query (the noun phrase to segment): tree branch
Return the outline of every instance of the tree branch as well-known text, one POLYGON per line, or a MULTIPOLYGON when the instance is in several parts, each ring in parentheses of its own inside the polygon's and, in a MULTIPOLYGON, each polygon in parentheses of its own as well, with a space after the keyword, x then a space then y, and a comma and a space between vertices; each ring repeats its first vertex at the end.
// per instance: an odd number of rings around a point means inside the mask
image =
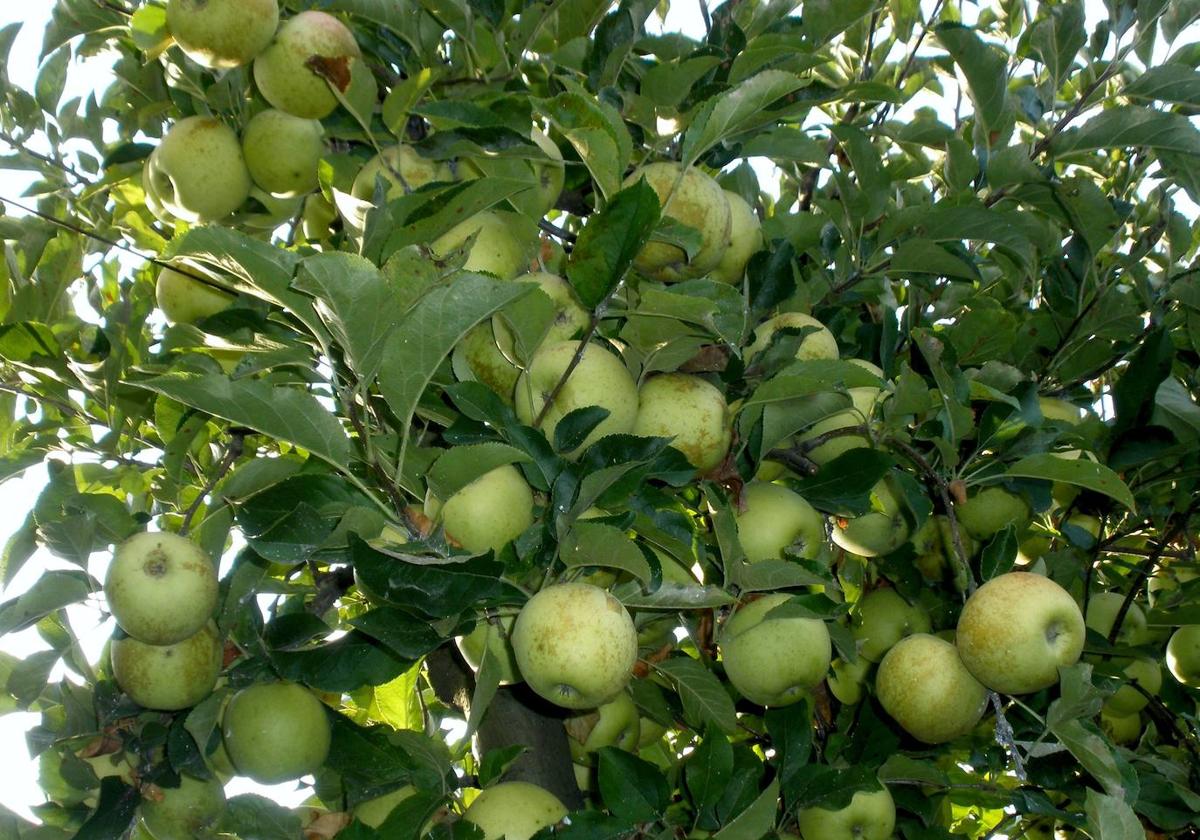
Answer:
POLYGON ((224 454, 204 487, 185 512, 179 531, 181 536, 187 536, 193 519, 206 498, 243 453, 246 431, 239 428, 230 430, 231 438, 224 454))

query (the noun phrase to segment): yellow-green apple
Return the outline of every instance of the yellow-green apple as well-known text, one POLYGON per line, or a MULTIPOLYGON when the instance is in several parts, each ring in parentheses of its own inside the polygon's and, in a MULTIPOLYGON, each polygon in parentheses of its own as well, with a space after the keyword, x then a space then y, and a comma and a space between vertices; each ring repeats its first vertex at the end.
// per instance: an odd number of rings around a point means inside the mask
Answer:
POLYGON ((791 616, 775 617, 767 615, 791 599, 788 593, 773 593, 743 605, 726 621, 719 638, 719 646, 726 675, 731 683, 746 699, 763 706, 786 706, 801 700, 827 676, 832 658, 831 640, 824 622, 817 619, 791 616))
MULTIPOLYGON (((882 389, 874 386, 849 387, 848 392, 852 402, 852 408, 836 413, 817 422, 795 439, 802 444, 839 429, 868 425, 872 419, 877 405, 881 400, 882 389)), ((805 451, 806 456, 819 465, 823 465, 852 449, 871 447, 870 439, 862 435, 839 435, 805 451)), ((884 372, 872 363, 852 358, 850 362, 881 378, 884 372)))
POLYGON ((355 198, 368 202, 372 201, 377 178, 383 178, 386 185, 385 197, 391 201, 433 182, 453 180, 453 175, 447 163, 423 157, 408 144, 398 144, 385 149, 365 164, 353 182, 351 193, 355 198))
POLYGON ((901 640, 883 657, 875 678, 876 693, 885 711, 907 732, 919 741, 930 744, 946 743, 969 733, 981 721, 987 702, 987 690, 964 666, 953 643, 926 633, 918 633, 901 640))
POLYGON ((513 279, 528 266, 527 246, 514 231, 520 229, 509 222, 512 214, 504 215, 495 211, 486 211, 477 214, 459 223, 430 243, 429 248, 435 258, 441 260, 466 247, 470 244, 462 268, 468 271, 489 273, 505 280, 513 279))
POLYGON ((839 657, 833 661, 831 667, 831 673, 827 679, 827 683, 831 694, 840 702, 846 705, 854 705, 861 701, 864 694, 864 682, 867 674, 873 663, 860 655, 854 663, 849 663, 839 657))
POLYGON ((167 27, 176 42, 188 57, 207 68, 229 69, 247 64, 267 47, 275 33, 279 20, 278 0, 168 0, 166 7, 167 27))
POLYGON ((483 833, 485 840, 527 840, 543 828, 553 825, 567 815, 567 809, 555 796, 542 788, 528 782, 512 781, 498 783, 480 792, 463 813, 463 819, 479 827, 483 833))
POLYGON ((147 192, 152 191, 165 210, 178 219, 191 223, 217 221, 231 214, 249 197, 252 183, 237 134, 227 125, 215 117, 193 116, 182 119, 171 127, 147 160, 145 172, 149 179, 147 192))
POLYGON ((222 717, 222 730, 224 743, 230 758, 239 773, 263 784, 275 784, 300 778, 317 770, 325 762, 331 742, 331 729, 325 706, 308 688, 291 682, 256 683, 242 689, 231 698, 222 717))
POLYGON ((734 512, 739 541, 748 562, 783 558, 785 549, 791 549, 800 556, 809 559, 816 557, 825 542, 825 526, 823 517, 800 495, 780 485, 754 480, 743 487, 741 499, 744 510, 734 512))
POLYGON ((1103 709, 1100 714, 1100 727, 1116 745, 1127 745, 1136 742, 1141 736, 1143 729, 1140 713, 1136 712, 1126 715, 1114 715, 1103 709))
MULTIPOLYGON (((1116 592, 1103 592, 1092 595, 1088 602, 1085 619, 1087 627, 1107 639, 1112 630, 1117 615, 1125 599, 1123 594, 1116 592)), ((1124 617, 1115 642, 1121 646, 1136 646, 1148 642, 1147 619, 1141 607, 1135 601, 1130 606, 1124 617)))
POLYGON ((173 644, 152 646, 131 637, 113 638, 110 651, 114 678, 121 689, 135 702, 148 709, 171 711, 191 707, 211 693, 221 670, 223 649, 215 623, 209 622, 193 635, 173 644))
POLYGON ((336 208, 321 193, 315 193, 306 197, 304 203, 302 219, 302 230, 305 240, 311 243, 323 242, 328 238, 331 226, 338 216, 336 208))
POLYGON ((872 511, 850 518, 837 517, 833 519, 832 540, 844 550, 865 557, 875 557, 884 555, 896 550, 908 539, 910 528, 904 513, 899 495, 889 478, 885 477, 875 484, 872 490, 872 511))
POLYGON ((1186 686, 1195 688, 1200 686, 1200 624, 1181 626, 1173 633, 1166 646, 1166 661, 1168 668, 1177 681, 1186 686))
POLYGON ((632 434, 649 437, 661 436, 673 438, 671 446, 684 454, 692 465, 702 472, 712 470, 724 460, 731 442, 731 427, 728 407, 721 391, 700 376, 677 372, 660 374, 645 381, 639 390, 639 406, 632 434))
POLYGON ((553 440, 556 427, 563 417, 579 408, 598 406, 608 410, 610 414, 597 425, 576 450, 566 453, 570 458, 604 436, 629 433, 633 430, 638 410, 638 394, 636 384, 622 361, 614 354, 595 343, 588 343, 578 363, 555 396, 555 390, 578 350, 580 341, 567 341, 554 344, 543 344, 532 358, 529 369, 519 377, 514 394, 515 411, 521 422, 530 426, 553 394, 554 402, 545 412, 541 428, 548 439, 553 440))
POLYGON ((490 651, 499 668, 500 685, 506 685, 522 681, 511 645, 511 637, 516 616, 512 614, 498 618, 495 623, 486 619, 480 619, 473 630, 466 635, 456 638, 456 644, 465 661, 477 672, 483 664, 485 651, 490 651))
POLYGON ((1068 592, 1049 578, 1026 572, 1011 572, 991 579, 978 588, 967 600, 958 622, 956 640, 960 656, 970 672, 989 689, 1006 694, 1028 694, 1048 687, 1058 682, 1058 668, 1074 664, 1081 654, 1086 632, 1084 619, 1078 605, 1068 592))
POLYGON ((168 324, 192 324, 226 310, 234 300, 234 296, 222 290, 173 269, 162 269, 155 284, 155 299, 168 324))
POLYGON ((447 535, 468 551, 478 554, 489 550, 498 551, 522 533, 533 521, 533 497, 531 489, 518 469, 511 465, 503 465, 485 473, 443 502, 429 493, 425 498, 424 512, 429 518, 441 523, 447 535))
MULTIPOLYGON (((456 345, 454 359, 455 369, 462 378, 467 375, 460 372, 460 365, 465 365, 474 379, 486 385, 510 403, 521 369, 517 363, 514 338, 502 314, 476 326, 456 345)), ((544 272, 526 273, 516 278, 514 282, 534 283, 550 298, 554 306, 554 319, 542 341, 546 345, 568 340, 586 328, 589 321, 589 314, 578 301, 570 284, 560 276, 544 272)), ((515 303, 519 308, 523 300, 515 303)))
POLYGON ((830 809, 819 807, 801 808, 797 815, 798 828, 803 840, 889 840, 895 827, 896 814, 894 801, 886 786, 877 791, 861 791, 854 793, 849 804, 841 809, 830 809))
POLYGON ((323 127, 319 121, 297 117, 274 108, 261 111, 250 120, 243 131, 242 144, 244 157, 253 181, 266 192, 279 197, 296 197, 313 191, 318 185, 318 165, 326 150, 323 127))
POLYGON ((491 177, 509 178, 521 181, 533 180, 533 188, 521 191, 509 197, 509 201, 518 212, 534 220, 540 220, 554 207, 562 190, 565 179, 565 166, 562 154, 557 145, 540 128, 533 126, 529 137, 540 150, 541 156, 532 159, 501 155, 463 156, 457 160, 457 174, 464 180, 491 177))
POLYGON ((140 808, 142 819, 147 829, 156 840, 194 840, 211 836, 217 822, 225 811, 226 803, 223 787, 217 779, 202 780, 181 773, 179 787, 157 787, 152 794, 143 795, 140 808))
POLYGON ((959 524, 976 539, 983 540, 989 539, 1006 526, 1012 524, 1019 534, 1030 523, 1031 511, 1028 503, 1024 498, 1001 487, 986 487, 967 499, 964 503, 955 506, 955 511, 959 524))
POLYGON ((716 267, 709 273, 709 277, 718 281, 733 284, 740 283, 745 273, 746 266, 753 254, 762 249, 763 239, 760 220, 752 207, 739 194, 725 190, 725 196, 730 206, 731 218, 729 241, 716 267))
POLYGON ((1105 701, 1104 709, 1114 715, 1128 715, 1138 712, 1148 704, 1148 698, 1134 687, 1131 683, 1135 683, 1151 695, 1157 695, 1162 685, 1162 669, 1158 661, 1143 657, 1130 660, 1122 672, 1131 684, 1123 685, 1105 701))
POLYGON ((860 598, 851 614, 851 632, 857 642, 859 656, 873 662, 879 662, 886 652, 903 638, 912 634, 929 633, 932 627, 928 612, 918 605, 907 602, 894 588, 881 588, 873 591, 860 598))
POLYGON ((589 710, 613 699, 628 685, 637 657, 637 632, 631 617, 623 605, 608 592, 585 583, 565 583, 546 587, 533 596, 520 611, 512 635, 512 644, 519 670, 529 686, 542 697, 564 708, 589 710))
POLYGON ((625 185, 629 186, 644 178, 657 195, 662 208, 662 216, 698 231, 701 239, 700 248, 689 262, 685 249, 666 242, 649 241, 634 259, 635 268, 644 275, 663 282, 671 282, 702 276, 718 266, 728 244, 732 213, 725 193, 713 178, 694 166, 684 170, 676 162, 659 162, 647 165, 636 171, 626 179, 625 185))
POLYGON ((759 325, 754 332, 754 339, 746 352, 746 358, 748 362, 768 347, 775 333, 781 329, 793 329, 805 331, 796 355, 797 360, 835 360, 839 358, 839 350, 833 334, 818 320, 808 315, 797 312, 785 312, 771 318, 759 325))
POLYGON ((584 761, 586 754, 607 746, 614 746, 627 751, 636 751, 640 738, 640 718, 638 710, 628 692, 623 691, 612 700, 597 707, 594 711, 568 717, 564 724, 570 740, 570 746, 573 757, 576 761, 584 761))
POLYGON ((260 92, 273 107, 301 118, 321 119, 332 113, 338 106, 338 101, 324 78, 313 71, 309 61, 315 59, 324 63, 332 76, 344 76, 348 84, 353 63, 361 58, 361 52, 350 29, 333 16, 320 11, 303 11, 285 21, 269 46, 255 58, 253 68, 254 78, 260 92))
POLYGON ((411 785, 405 785, 382 795, 362 802, 355 806, 352 812, 355 819, 367 826, 377 828, 382 824, 398 804, 412 796, 417 790, 411 785))
POLYGON ((104 590, 109 609, 124 632, 138 641, 153 645, 173 644, 194 635, 210 620, 217 601, 218 587, 215 565, 211 558, 193 542, 176 534, 161 532, 143 532, 132 536, 117 546, 105 577, 104 590))

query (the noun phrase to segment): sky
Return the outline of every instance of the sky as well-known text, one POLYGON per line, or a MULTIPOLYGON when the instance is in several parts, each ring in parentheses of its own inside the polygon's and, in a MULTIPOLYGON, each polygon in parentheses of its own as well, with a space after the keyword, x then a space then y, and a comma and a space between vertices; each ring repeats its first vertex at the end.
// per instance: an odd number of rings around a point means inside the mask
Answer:
MULTIPOLYGON (((0 755, 5 757, 0 769, 0 804, 31 819, 30 806, 44 801, 37 783, 36 764, 28 757, 23 734, 37 722, 39 715, 14 713, 0 717, 0 755)), ((0 4, 0 28, 18 20, 24 24, 13 48, 7 70, 13 82, 31 91, 36 75, 42 36, 53 7, 51 0, 7 0, 0 4)), ((45 470, 41 466, 28 470, 24 476, 0 484, 0 545, 22 522, 31 502, 45 483, 45 470)), ((97 604, 69 608, 70 617, 91 660, 95 661, 112 629, 112 621, 105 621, 97 604)), ((106 86, 112 59, 102 56, 89 59, 86 70, 73 65, 63 100, 106 86)), ((697 2, 674 2, 662 29, 702 37, 705 30, 697 2)), ((33 583, 44 569, 68 566, 40 551, 0 596, 1 602, 17 595, 33 583)), ((286 804, 298 804, 306 794, 290 785, 265 788, 238 778, 226 789, 229 795, 250 791, 262 792, 286 804)), ((0 639, 0 649, 24 656, 45 646, 33 630, 0 639)), ((0 172, 0 195, 17 198, 32 179, 19 173, 0 172)), ((1089 32, 1095 21, 1108 16, 1102 0, 1087 0, 1086 6, 1089 32)), ((768 188, 777 181, 769 161, 753 161, 761 181, 768 188)), ((107 556, 97 555, 90 570, 98 579, 102 579, 107 556)), ((977 7, 964 3, 964 14, 974 16, 977 7)), ((1195 33, 1181 37, 1180 43, 1195 39, 1195 33)), ((922 0, 927 13, 934 0, 922 0)), ((941 102, 953 102, 953 96, 948 94, 941 102)), ((0 148, 0 154, 9 153, 8 149, 0 148)))

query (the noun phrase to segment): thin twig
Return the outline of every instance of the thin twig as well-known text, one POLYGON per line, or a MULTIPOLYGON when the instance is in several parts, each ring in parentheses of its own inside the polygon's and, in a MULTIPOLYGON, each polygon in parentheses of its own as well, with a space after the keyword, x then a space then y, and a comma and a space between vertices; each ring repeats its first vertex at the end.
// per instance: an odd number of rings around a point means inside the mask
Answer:
POLYGON ((702 19, 705 27, 706 37, 711 36, 712 30, 712 20, 710 11, 706 0, 698 0, 699 7, 702 19))
POLYGON ((568 245, 573 245, 577 239, 577 235, 558 226, 547 220, 543 219, 538 222, 539 229, 559 239, 568 245))
POLYGON ((0 130, 0 140, 19 152, 35 159, 53 166, 74 178, 77 185, 91 185, 90 180, 62 161, 30 149, 7 132, 0 130))
POLYGON ((995 734, 996 741, 1007 749, 1012 759, 1014 775, 1021 781, 1026 781, 1027 777, 1023 761, 1016 743, 1014 730, 1004 714, 999 695, 994 691, 988 691, 989 698, 996 715, 995 734))
POLYGON ((190 529, 193 518, 208 496, 219 482, 243 453, 244 445, 245 431, 235 428, 231 433, 231 439, 221 460, 216 467, 203 489, 197 496, 185 512, 179 531, 180 536, 186 536, 190 529))

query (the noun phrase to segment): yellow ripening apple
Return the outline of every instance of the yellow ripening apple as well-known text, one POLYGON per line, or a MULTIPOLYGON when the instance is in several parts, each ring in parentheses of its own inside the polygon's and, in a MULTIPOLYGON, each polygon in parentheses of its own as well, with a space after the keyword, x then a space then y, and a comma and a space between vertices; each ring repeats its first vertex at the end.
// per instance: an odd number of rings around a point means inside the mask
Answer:
POLYGON ((512 214, 506 214, 496 211, 486 211, 472 216, 456 225, 429 244, 430 251, 437 260, 442 260, 470 244, 462 268, 467 271, 488 273, 505 280, 513 279, 525 269, 529 262, 527 245, 517 234, 521 227, 512 223, 512 214))
POLYGON ((301 196, 316 189, 318 185, 318 165, 326 150, 323 127, 319 121, 297 117, 280 110, 271 108, 262 111, 251 118, 243 131, 242 144, 244 157, 252 179, 263 190, 275 196, 286 198, 301 196))
POLYGON ((726 194, 712 177, 693 166, 684 171, 677 162, 659 162, 646 165, 629 176, 624 183, 628 187, 643 177, 657 195, 662 208, 663 217, 697 230, 701 238, 701 247, 689 262, 685 251, 676 245, 652 240, 645 245, 634 260, 634 267, 645 276, 664 282, 672 282, 702 276, 718 266, 728 244, 732 215, 726 194))
POLYGON ((632 431, 634 435, 652 437, 661 436, 673 438, 671 446, 684 454, 692 465, 702 472, 712 470, 724 460, 729 449, 732 433, 728 407, 722 392, 706 380, 696 375, 675 372, 656 375, 643 383, 639 390, 639 408, 632 431))
POLYGON ((863 557, 876 557, 888 554, 900 547, 909 538, 910 528, 904 512, 900 494, 889 477, 884 477, 871 488, 872 510, 854 517, 834 517, 831 535, 834 542, 845 550, 863 557))
MULTIPOLYGON (((1087 627, 1107 639, 1112 630, 1118 613, 1125 599, 1124 595, 1118 592, 1100 592, 1092 595, 1088 601, 1085 619, 1087 627)), ((1136 646, 1149 641, 1147 619, 1144 610, 1134 601, 1125 615, 1116 639, 1116 644, 1123 646, 1136 646)))
POLYGON ((731 219, 729 241, 718 264, 708 275, 712 279, 731 284, 738 284, 742 281, 746 267, 751 257, 764 247, 760 220, 752 207, 739 194, 726 190, 725 195, 730 207, 731 219))
POLYGON ((939 744, 954 740, 970 732, 981 720, 987 704, 987 690, 964 665, 954 644, 926 633, 917 633, 900 640, 884 656, 875 677, 876 693, 885 711, 906 731, 916 739, 929 744, 939 744))
POLYGON ((896 814, 894 801, 886 786, 877 791, 861 791, 854 793, 849 804, 839 810, 817 807, 801 808, 797 815, 798 828, 803 840, 889 840, 895 827, 896 814))
POLYGON ((857 642, 859 655, 872 662, 878 662, 890 648, 909 635, 931 632, 931 621, 928 612, 918 604, 910 604, 893 588, 880 588, 872 591, 859 599, 851 613, 851 632, 857 642))
POLYGON ((522 533, 533 521, 533 497, 531 489, 518 469, 511 465, 503 465, 487 472, 443 502, 429 493, 425 498, 424 512, 427 517, 441 523, 447 535, 468 551, 478 554, 489 550, 498 551, 522 533))
POLYGON ((1174 632, 1168 642, 1166 650, 1166 660, 1168 668, 1177 681, 1183 685, 1195 688, 1200 687, 1200 625, 1194 624, 1180 627, 1174 632))
POLYGON ((366 163, 353 182, 351 193, 355 198, 369 202, 373 197, 377 178, 383 178, 387 186, 385 197, 390 200, 400 197, 433 182, 453 180, 453 175, 447 163, 423 157, 411 146, 401 143, 387 148, 366 163))
POLYGON ((215 562, 193 542, 176 534, 163 532, 143 532, 132 536, 117 546, 105 577, 104 590, 108 607, 124 632, 135 639, 150 645, 168 645, 180 642, 196 633, 210 621, 217 602, 218 586, 215 562))
POLYGON ((144 171, 148 181, 146 189, 162 207, 175 218, 191 223, 218 221, 236 211, 249 196, 252 184, 240 141, 234 130, 216 117, 192 116, 180 120, 171 127, 147 160, 144 171))
POLYGON ((573 759, 578 762, 586 761, 586 755, 607 746, 613 746, 631 752, 636 751, 640 740, 640 716, 637 707, 628 692, 623 691, 612 700, 599 706, 593 711, 568 717, 564 723, 568 736, 573 759))
POLYGON ((192 707, 212 692, 222 667, 223 648, 216 624, 210 621, 193 635, 170 645, 150 645, 131 637, 113 638, 110 649, 113 676, 119 687, 135 702, 148 709, 173 711, 192 707))
POLYGON ((743 510, 734 513, 739 540, 747 561, 752 563, 770 559, 783 559, 785 549, 790 549, 804 558, 811 559, 817 556, 825 542, 826 535, 824 518, 801 496, 784 486, 754 480, 744 486, 742 492, 743 510))
POLYGON ((1011 572, 991 579, 978 588, 966 601, 957 626, 956 643, 964 664, 979 681, 992 690, 1007 694, 1028 694, 1058 683, 1058 668, 1078 662, 1083 647, 1086 631, 1084 617, 1073 597, 1050 578, 1026 572, 1011 572))
POLYGON ((480 827, 485 840, 527 840, 543 828, 553 825, 567 815, 567 809, 553 794, 531 783, 519 781, 497 783, 483 790, 463 813, 463 819, 480 827))
POLYGON ((817 318, 798 312, 787 312, 776 315, 761 324, 754 330, 754 340, 746 351, 746 359, 748 363, 770 345, 773 336, 778 330, 788 328, 805 331, 796 355, 797 360, 835 360, 839 358, 839 348, 833 335, 817 318))
MULTIPOLYGON (((873 418, 878 404, 882 401, 884 394, 881 388, 874 386, 860 386, 847 389, 852 402, 852 407, 820 420, 795 439, 802 444, 839 429, 868 425, 873 418)), ((871 447, 870 439, 862 435, 842 435, 834 437, 806 451, 805 456, 820 466, 853 449, 871 447)), ((883 379, 883 371, 872 363, 857 358, 848 361, 883 379)))

